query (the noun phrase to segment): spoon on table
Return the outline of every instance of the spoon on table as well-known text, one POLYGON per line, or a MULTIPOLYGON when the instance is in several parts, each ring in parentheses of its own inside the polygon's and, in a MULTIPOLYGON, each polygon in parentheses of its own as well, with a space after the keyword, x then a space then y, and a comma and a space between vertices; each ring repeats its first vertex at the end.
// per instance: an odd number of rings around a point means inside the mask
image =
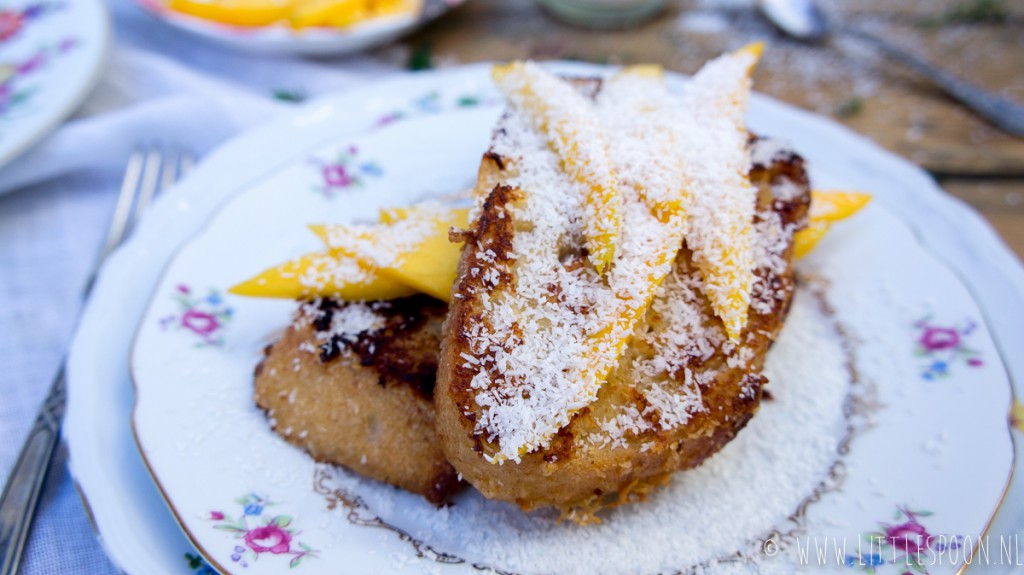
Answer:
POLYGON ((844 34, 868 42, 892 58, 902 63, 930 81, 950 97, 964 105, 1006 132, 1018 137, 1024 137, 1024 106, 996 95, 958 78, 931 64, 891 44, 879 37, 861 30, 840 25, 831 25, 813 0, 757 0, 758 8, 763 15, 785 34, 796 39, 809 42, 823 42, 831 35, 844 34))

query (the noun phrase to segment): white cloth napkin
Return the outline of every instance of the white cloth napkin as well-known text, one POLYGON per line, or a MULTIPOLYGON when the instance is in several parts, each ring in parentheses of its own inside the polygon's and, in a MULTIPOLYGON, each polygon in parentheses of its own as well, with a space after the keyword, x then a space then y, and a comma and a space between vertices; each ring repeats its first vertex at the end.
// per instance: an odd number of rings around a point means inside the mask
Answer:
MULTIPOLYGON (((294 105, 274 98, 273 93, 283 91, 311 96, 347 89, 400 71, 387 52, 336 60, 305 61, 240 53, 169 27, 145 14, 128 1, 112 5, 116 38, 112 57, 100 84, 71 120, 27 153, 0 170, 0 314, 0 455, 0 483, 4 485, 70 338, 81 303, 79 294, 106 228, 129 153, 136 144, 158 142, 186 147, 200 156, 233 135, 283 113, 294 105)), ((50 475, 23 564, 22 573, 97 574, 116 573, 95 539, 61 455, 50 475)))

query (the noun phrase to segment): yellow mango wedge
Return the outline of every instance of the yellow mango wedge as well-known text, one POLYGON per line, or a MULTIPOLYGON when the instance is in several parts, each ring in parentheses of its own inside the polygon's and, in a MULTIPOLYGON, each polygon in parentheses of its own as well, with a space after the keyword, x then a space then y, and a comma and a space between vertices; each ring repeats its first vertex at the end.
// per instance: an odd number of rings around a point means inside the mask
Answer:
MULTIPOLYGON (((390 266, 378 268, 338 248, 328 252, 312 253, 268 269, 256 276, 229 288, 229 293, 242 296, 295 299, 320 296, 354 300, 390 300, 422 292, 447 302, 456 276, 461 247, 448 241, 448 230, 452 227, 464 228, 468 226, 468 209, 455 209, 434 222, 434 229, 420 242, 400 254, 390 266)), ((812 202, 808 226, 794 236, 794 249, 797 257, 806 256, 827 232, 831 224, 851 216, 864 207, 872 199, 868 193, 821 191, 812 191, 812 202)), ((380 232, 370 233, 364 228, 353 235, 361 241, 386 241, 387 226, 396 222, 419 216, 419 207, 400 207, 381 210, 382 225, 371 228, 380 232)), ((326 244, 328 240, 328 226, 310 226, 326 244)), ((619 324, 636 320, 631 316, 619 318, 619 324)), ((615 329, 611 328, 594 337, 608 336, 615 329)), ((661 282, 652 277, 652 286, 661 282)))
POLYGON ((624 67, 618 74, 620 76, 631 76, 664 79, 664 70, 662 66, 653 64, 642 64, 640 65, 636 65, 624 67))
POLYGON ((381 211, 382 224, 356 233, 350 227, 338 226, 310 226, 314 233, 334 251, 340 245, 351 246, 350 252, 365 265, 371 266, 382 276, 443 301, 449 301, 456 276, 458 263, 461 253, 461 245, 449 242, 448 233, 452 227, 468 228, 468 209, 438 210, 434 208, 413 207, 393 208, 381 211), (386 261, 375 259, 364 246, 380 245, 391 240, 392 233, 398 231, 393 226, 403 221, 411 227, 425 225, 425 230, 420 228, 416 239, 386 261))
POLYGON ((795 234, 793 239, 794 249, 794 256, 799 259, 810 253, 817 244, 826 234, 830 226, 828 222, 809 220, 807 227, 799 231, 795 234))
POLYGON ((802 257, 809 253, 825 235, 832 223, 836 222, 849 217, 861 210, 872 199, 869 194, 856 192, 836 191, 823 191, 813 190, 811 196, 811 204, 809 214, 808 226, 794 235, 794 252, 796 257, 802 257))
POLYGON ((451 211, 450 217, 434 221, 435 233, 430 235, 423 241, 397 258, 393 265, 380 268, 382 275, 417 289, 426 294, 446 302, 450 300, 452 288, 456 280, 458 264, 461 254, 462 245, 449 242, 449 230, 453 227, 465 230, 468 226, 468 208, 451 211))
POLYGON ((1013 406, 1011 412, 1011 422, 1014 428, 1018 430, 1019 432, 1024 433, 1024 403, 1018 400, 1014 400, 1013 406))
POLYGON ((286 24, 297 30, 315 27, 344 28, 369 19, 400 13, 413 12, 418 8, 419 0, 167 0, 168 8, 192 16, 232 26, 249 27, 261 27, 279 23, 286 24))
POLYGON ((348 256, 324 252, 308 254, 269 269, 250 279, 231 287, 228 292, 236 295, 258 297, 295 299, 315 297, 336 297, 347 300, 387 300, 413 295, 417 290, 386 276, 348 256))
POLYGON ((871 200, 871 196, 866 193, 830 190, 826 191, 813 190, 809 216, 811 220, 816 221, 834 222, 845 219, 861 210, 871 200))
POLYGON ((492 70, 492 77, 511 105, 525 113, 548 139, 548 144, 561 160, 564 171, 575 181, 584 187, 585 229, 585 241, 590 263, 602 274, 610 269, 619 245, 623 203, 608 154, 607 139, 593 109, 593 105, 568 84, 531 62, 514 62, 509 64, 495 66, 492 70))
MULTIPOLYGON (((585 379, 604 382, 612 368, 618 364, 621 356, 651 304, 658 289, 670 272, 684 239, 686 224, 685 210, 688 193, 684 168, 678 160, 678 142, 671 131, 653 134, 646 128, 664 120, 667 107, 675 105, 664 83, 664 75, 660 66, 646 65, 625 68, 605 82, 599 97, 602 104, 610 105, 616 116, 628 119, 628 123, 617 132, 619 139, 609 147, 616 154, 619 145, 630 146, 644 140, 650 155, 645 169, 652 179, 624 177, 619 183, 628 190, 635 190, 660 228, 659 232, 645 247, 643 254, 633 254, 638 264, 638 281, 630 281, 626 288, 616 293, 618 313, 606 318, 608 323, 588 340, 592 358, 583 374, 585 379), (612 353, 599 353, 598 350, 612 350, 612 353)), ((617 285, 617 274, 633 262, 625 261, 609 275, 610 285, 617 285)))
POLYGON ((753 237, 754 193, 747 174, 749 168, 748 135, 744 119, 751 89, 751 76, 763 50, 762 43, 755 43, 717 58, 704 65, 683 88, 683 105, 693 123, 689 129, 702 132, 708 143, 701 139, 687 145, 684 161, 715 166, 714 170, 695 170, 690 185, 689 229, 685 238, 705 283, 705 291, 716 314, 722 321, 730 341, 737 342, 747 324, 751 293, 753 288, 753 237))
POLYGON ((384 224, 392 224, 409 218, 410 216, 416 209, 415 207, 392 207, 388 208, 382 208, 379 213, 380 222, 384 224))
POLYGON ((254 27, 265 26, 281 20, 287 18, 291 9, 288 0, 168 0, 167 6, 172 10, 200 18, 229 25, 244 27, 254 27))
POLYGON ((334 22, 338 22, 344 25, 353 23, 367 16, 366 4, 365 0, 300 0, 294 4, 290 14, 290 23, 293 28, 298 29, 330 25, 334 22))
MULTIPOLYGON (((652 115, 660 122, 665 122, 665 107, 668 96, 668 89, 665 84, 665 70, 657 64, 637 64, 625 68, 607 80, 603 90, 606 95, 610 91, 614 94, 622 81, 644 86, 643 94, 630 97, 622 113, 628 117, 638 117, 638 121, 632 123, 638 130, 644 116, 652 115)), ((672 178, 680 182, 679 188, 667 193, 663 190, 658 194, 652 194, 650 189, 638 189, 640 196, 655 217, 665 222, 676 216, 680 216, 686 211, 687 193, 682 174, 677 174, 672 178)), ((676 159, 679 144, 673 136, 653 143, 657 156, 652 162, 671 162, 674 169, 681 170, 683 164, 676 159)))
MULTIPOLYGON (((353 250, 341 249, 332 249, 326 252, 308 254, 267 270, 256 276, 229 289, 229 293, 243 296, 281 298, 336 297, 348 300, 388 300, 415 294, 418 290, 382 273, 372 262, 357 257, 353 250)), ((353 244, 360 242, 371 244, 381 241, 383 234, 378 231, 379 226, 339 226, 354 238, 353 244)), ((328 226, 310 226, 311 230, 324 242, 328 244, 328 226)))

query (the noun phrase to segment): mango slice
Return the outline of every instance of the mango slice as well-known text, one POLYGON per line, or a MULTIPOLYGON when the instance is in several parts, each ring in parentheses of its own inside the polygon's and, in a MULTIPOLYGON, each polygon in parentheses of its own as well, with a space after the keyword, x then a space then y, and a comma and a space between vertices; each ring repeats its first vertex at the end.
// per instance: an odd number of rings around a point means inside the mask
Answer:
MULTIPOLYGON (((630 186, 636 191, 654 216, 663 224, 669 224, 673 218, 684 217, 689 197, 684 165, 679 160, 679 140, 676 130, 664 130, 652 134, 648 128, 651 124, 667 122, 666 113, 675 104, 664 82, 664 72, 662 67, 657 65, 638 65, 624 68, 618 73, 606 81, 602 90, 602 100, 611 99, 616 102, 615 116, 621 115, 624 120, 612 124, 615 131, 629 134, 633 137, 645 140, 650 150, 645 176, 651 179, 630 180, 628 177, 619 184, 630 186), (673 182, 667 186, 663 182, 673 182)), ((677 245, 670 255, 673 259, 683 237, 670 239, 677 245)), ((660 256, 651 254, 650 262, 660 261, 660 256)), ((684 233, 678 222, 676 233, 684 233)))
POLYGON ((223 24, 244 27, 260 27, 282 22, 297 30, 313 27, 325 27, 344 28, 365 20, 392 14, 416 11, 419 0, 167 0, 167 7, 179 12, 223 24))
POLYGON ((649 127, 665 122, 667 112, 676 104, 665 85, 662 69, 657 66, 638 66, 625 69, 606 81, 598 98, 598 108, 602 119, 618 137, 609 147, 611 154, 625 158, 630 149, 642 141, 648 153, 644 160, 644 172, 641 177, 625 169, 619 183, 623 189, 637 193, 655 221, 649 224, 656 232, 649 235, 642 251, 627 252, 609 275, 609 284, 616 289, 616 313, 609 314, 606 325, 588 338, 589 357, 588 366, 583 372, 583 379, 600 384, 607 380, 609 372, 619 363, 621 356, 651 304, 658 289, 670 272, 684 239, 686 228, 686 200, 688 196, 686 171, 679 159, 679 144, 675 130, 661 130, 653 134, 649 127), (638 279, 621 282, 619 273, 638 279))
POLYGON ((382 276, 443 301, 450 299, 462 246, 449 242, 448 233, 452 227, 468 228, 468 209, 440 209, 413 206, 405 208, 393 208, 381 211, 382 224, 371 227, 357 228, 349 226, 311 226, 312 231, 333 250, 344 249, 363 264, 374 269, 382 276), (374 249, 390 242, 402 242, 402 236, 408 240, 395 252, 374 249))
POLYGON ((654 64, 642 64, 640 65, 636 65, 624 67, 618 74, 620 76, 631 76, 664 79, 664 70, 662 66, 654 64))
POLYGON ((807 227, 799 231, 795 234, 793 239, 794 247, 794 257, 801 258, 808 254, 826 234, 830 226, 828 222, 809 220, 807 227))
POLYGON ((794 235, 794 252, 796 257, 802 257, 809 253, 825 235, 832 223, 849 217, 861 210, 870 201, 871 196, 865 193, 841 191, 823 191, 813 190, 811 196, 811 202, 808 226, 794 235))
POLYGON ((465 230, 468 226, 468 209, 453 210, 449 218, 435 221, 435 233, 399 257, 392 266, 387 266, 380 269, 382 275, 417 289, 426 294, 446 302, 450 300, 452 288, 456 280, 458 264, 461 254, 462 245, 449 242, 448 232, 453 227, 465 230))
POLYGON ((608 154, 607 139, 590 102, 569 85, 531 62, 515 62, 496 66, 492 70, 492 77, 512 106, 524 112, 547 137, 549 146, 559 156, 564 171, 584 188, 585 230, 585 243, 590 263, 602 274, 610 269, 620 242, 621 215, 623 203, 608 154))
POLYGON ((384 275, 350 257, 326 252, 309 254, 268 269, 256 276, 229 288, 229 293, 242 296, 295 299, 314 297, 336 297, 347 300, 387 300, 416 294, 415 289, 384 275))
POLYGON ((817 221, 835 222, 846 218, 856 213, 869 203, 871 196, 865 193, 833 190, 813 190, 810 211, 810 219, 817 221))
MULTIPOLYGON (((385 274, 366 257, 358 257, 355 249, 335 247, 326 252, 309 254, 266 270, 260 274, 229 289, 230 293, 246 296, 296 299, 312 297, 336 297, 348 300, 387 300, 414 295, 419 290, 385 274)), ((309 227, 325 244, 330 244, 332 234, 336 235, 343 232, 351 238, 349 243, 355 246, 370 246, 384 241, 387 225, 369 226, 314 226, 309 227)), ((412 208, 402 208, 391 211, 394 221, 399 221, 412 208)))
POLYGON ((290 13, 290 23, 293 28, 298 29, 330 25, 334 22, 339 22, 342 26, 354 23, 368 15, 365 4, 365 0, 303 0, 296 3, 290 13))
POLYGON ((168 0, 168 8, 185 14, 212 21, 235 26, 246 27, 254 27, 265 26, 286 18, 291 10, 288 0, 168 0))
POLYGON ((751 88, 751 75, 763 50, 763 44, 755 43, 715 59, 703 66, 686 85, 683 92, 683 110, 689 112, 691 123, 688 129, 701 135, 687 142, 684 161, 713 166, 711 170, 693 166, 688 214, 690 222, 686 240, 694 255, 694 261, 705 281, 705 291, 716 314, 722 320, 729 339, 736 342, 746 325, 753 282, 753 234, 752 223, 756 194, 748 178, 749 156, 744 118, 751 88))
MULTIPOLYGON (((447 302, 456 276, 461 247, 448 241, 449 227, 468 227, 468 209, 455 209, 434 223, 434 229, 419 242, 400 254, 390 267, 377 268, 352 254, 337 248, 328 252, 312 253, 271 268, 229 289, 230 293, 243 296, 294 299, 319 296, 336 297, 348 300, 389 300, 423 292, 447 302)), ((865 193, 824 191, 814 190, 812 194, 812 203, 807 227, 794 235, 795 257, 802 257, 811 251, 833 223, 852 216, 870 202, 871 196, 865 193)), ((370 233, 364 228, 352 234, 360 240, 370 242, 386 241, 387 225, 417 216, 419 208, 413 207, 400 207, 381 210, 382 225, 370 229, 380 229, 378 233, 370 233)), ((326 244, 328 238, 328 226, 310 226, 326 244)), ((617 323, 628 323, 637 319, 631 314, 618 319, 617 323)), ((602 334, 594 334, 598 338, 614 331, 612 326, 602 334)), ((651 285, 656 287, 661 281, 651 276, 651 285)), ((652 269, 663 261, 652 261, 652 269)), ((622 347, 625 342, 615 342, 616 347, 622 347)))
POLYGON ((382 208, 379 213, 380 222, 384 224, 391 224, 408 218, 413 210, 416 208, 413 207, 393 207, 389 208, 382 208))

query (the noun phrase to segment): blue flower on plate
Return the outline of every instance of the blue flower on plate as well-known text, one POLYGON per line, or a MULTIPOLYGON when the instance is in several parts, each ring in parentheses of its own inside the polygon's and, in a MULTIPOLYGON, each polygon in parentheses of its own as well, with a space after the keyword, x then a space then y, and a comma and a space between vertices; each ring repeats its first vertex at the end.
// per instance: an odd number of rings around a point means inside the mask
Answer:
POLYGON ((415 100, 415 105, 422 111, 428 113, 433 113, 441 111, 440 93, 432 92, 415 100))
POLYGON ((248 516, 257 516, 262 514, 264 508, 261 503, 248 503, 244 508, 244 514, 248 516))
POLYGON ((859 556, 847 555, 844 562, 847 567, 865 567, 874 568, 884 564, 885 561, 880 554, 875 553, 867 555, 859 556))
POLYGON ((370 176, 379 177, 383 175, 383 170, 374 162, 368 162, 360 165, 359 168, 362 173, 370 176))

